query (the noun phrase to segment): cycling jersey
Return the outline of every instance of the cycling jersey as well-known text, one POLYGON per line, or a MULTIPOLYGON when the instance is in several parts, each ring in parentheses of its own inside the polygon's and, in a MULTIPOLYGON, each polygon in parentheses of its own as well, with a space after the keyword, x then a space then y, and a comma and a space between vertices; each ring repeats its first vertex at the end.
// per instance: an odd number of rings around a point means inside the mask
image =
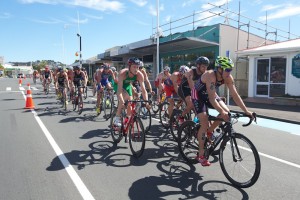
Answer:
POLYGON ((65 82, 66 78, 63 74, 63 76, 59 75, 57 78, 58 83, 60 87, 64 87, 65 86, 65 82))
POLYGON ((130 78, 129 75, 129 69, 126 73, 126 77, 123 81, 123 89, 127 92, 129 96, 132 96, 132 86, 130 86, 134 83, 133 82, 137 80, 137 75, 134 75, 134 76, 130 78))
POLYGON ((74 77, 73 81, 74 85, 76 85, 78 87, 82 86, 81 85, 81 81, 84 80, 84 79, 81 72, 79 74, 75 73, 74 72, 74 77))
MULTIPOLYGON (((172 77, 168 77, 164 82, 164 89, 166 93, 166 97, 168 98, 172 96, 172 94, 176 93, 175 92, 174 86, 172 81, 171 78, 172 77)), ((177 77, 178 77, 176 83, 177 81, 178 86, 179 85, 181 81, 180 74, 178 74, 177 77)))
POLYGON ((45 71, 44 73, 45 79, 48 79, 50 76, 50 71, 45 71))
POLYGON ((104 73, 104 71, 102 71, 101 76, 101 84, 102 86, 106 86, 109 82, 109 77, 112 75, 109 73, 104 73))
MULTIPOLYGON (((178 95, 184 100, 187 96, 191 96, 191 90, 188 83, 188 79, 184 76, 178 89, 178 95)), ((192 69, 193 73, 193 77, 192 81, 194 81, 194 82, 198 80, 198 79, 202 76, 197 73, 196 69, 192 69)))
MULTIPOLYGON (((208 108, 213 108, 213 107, 210 102, 209 99, 207 91, 206 84, 202 82, 201 77, 196 81, 195 86, 191 91, 192 95, 191 95, 194 106, 197 113, 197 114, 205 112, 209 111, 208 110, 208 108)), ((218 81, 217 79, 215 87, 217 88, 224 84, 224 79, 220 80, 222 81, 218 81)), ((216 99, 217 101, 221 101, 220 97, 217 94, 216 99)), ((216 78, 216 71, 214 71, 216 78)))

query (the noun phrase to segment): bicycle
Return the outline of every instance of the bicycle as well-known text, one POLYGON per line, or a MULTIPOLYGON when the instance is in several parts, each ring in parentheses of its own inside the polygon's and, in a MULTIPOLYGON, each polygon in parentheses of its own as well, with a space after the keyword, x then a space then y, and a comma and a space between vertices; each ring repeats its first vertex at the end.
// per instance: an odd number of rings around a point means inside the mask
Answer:
MULTIPOLYGON (((139 106, 138 112, 137 112, 139 116, 142 121, 145 131, 145 133, 148 133, 150 130, 152 122, 152 118, 150 109, 146 107, 146 104, 144 103, 138 103, 138 108, 139 106)), ((151 94, 148 94, 148 99, 151 99, 151 94)), ((136 96, 140 97, 141 95, 141 93, 140 93, 136 96)), ((140 98, 136 98, 138 99, 134 99, 136 100, 140 100, 140 98)))
MULTIPOLYGON (((209 116, 209 121, 221 120, 222 122, 218 129, 220 133, 213 141, 210 138, 206 137, 204 141, 204 149, 205 151, 204 156, 208 159, 210 155, 219 154, 219 161, 221 169, 226 178, 234 185, 240 188, 246 188, 255 184, 259 177, 261 168, 260 158, 256 148, 252 142, 247 137, 240 133, 236 133, 232 127, 236 123, 238 122, 238 118, 243 117, 250 117, 244 114, 230 114, 230 121, 226 122, 219 118, 211 116, 209 116)), ((178 145, 181 156, 190 164, 194 164, 198 163, 197 159, 199 147, 198 144, 197 134, 201 124, 190 121, 185 121, 181 126, 178 132, 178 145)), ((247 124, 243 124, 244 127, 249 126, 253 120, 256 122, 256 114, 253 112, 253 118, 247 124)))
POLYGON ((114 125, 114 120, 116 116, 116 109, 111 118, 110 124, 112 138, 114 143, 119 143, 123 137, 125 138, 125 142, 127 142, 127 136, 129 136, 129 145, 132 153, 134 157, 139 158, 143 154, 145 147, 145 133, 143 124, 137 113, 139 108, 138 109, 137 103, 149 102, 150 101, 138 100, 133 100, 129 101, 125 101, 125 108, 130 103, 132 110, 131 116, 128 118, 126 115, 124 108, 122 112, 121 119, 122 123, 120 127, 114 125))
POLYGON ((45 80, 45 86, 44 91, 47 96, 49 94, 50 86, 50 81, 49 80, 45 80))
POLYGON ((61 98, 59 99, 62 104, 65 111, 67 111, 67 95, 65 91, 65 86, 59 86, 58 91, 58 96, 61 98))
POLYGON ((166 99, 166 95, 164 91, 161 95, 160 93, 160 102, 157 101, 157 95, 153 95, 152 98, 152 110, 155 115, 159 112, 160 109, 162 104, 164 103, 166 99))
POLYGON ((87 99, 87 93, 88 89, 86 85, 84 88, 83 86, 83 98, 86 99, 87 99))
MULTIPOLYGON (((164 102, 160 105, 159 114, 159 116, 160 122, 165 129, 169 129, 170 127, 170 119, 171 119, 169 115, 168 108, 170 103, 166 101, 164 102)), ((174 99, 175 102, 173 103, 175 104, 174 107, 173 112, 175 109, 179 110, 183 105, 183 101, 180 99, 174 99)))
POLYGON ((77 111, 76 110, 78 106, 78 112, 79 116, 81 114, 83 110, 83 106, 82 95, 80 91, 80 88, 82 88, 85 86, 81 86, 77 87, 75 84, 75 88, 73 93, 71 95, 70 93, 70 98, 72 101, 73 107, 73 111, 77 111))
POLYGON ((97 111, 97 116, 99 116, 103 110, 104 112, 104 117, 107 121, 110 118, 113 110, 114 104, 113 89, 111 88, 104 88, 100 94, 100 97, 99 104, 96 105, 97 108, 99 108, 99 111, 97 111))

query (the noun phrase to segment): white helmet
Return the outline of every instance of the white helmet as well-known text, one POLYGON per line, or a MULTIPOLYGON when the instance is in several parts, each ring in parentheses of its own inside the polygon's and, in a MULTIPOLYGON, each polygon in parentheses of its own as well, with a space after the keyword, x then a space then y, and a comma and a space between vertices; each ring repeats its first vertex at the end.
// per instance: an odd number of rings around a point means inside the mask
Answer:
POLYGON ((183 74, 187 72, 189 69, 190 68, 185 65, 183 65, 179 68, 179 72, 183 74))

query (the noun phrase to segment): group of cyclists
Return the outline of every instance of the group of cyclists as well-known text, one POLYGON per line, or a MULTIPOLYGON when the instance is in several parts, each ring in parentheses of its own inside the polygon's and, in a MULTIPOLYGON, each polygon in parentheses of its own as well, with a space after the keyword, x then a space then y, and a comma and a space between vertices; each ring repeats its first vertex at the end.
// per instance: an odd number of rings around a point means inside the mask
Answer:
MULTIPOLYGON (((202 166, 210 166, 210 162, 204 157, 204 140, 206 136, 210 137, 220 122, 216 121, 209 125, 208 116, 208 108, 215 108, 219 113, 218 117, 226 121, 229 120, 229 110, 224 101, 217 93, 218 88, 222 85, 226 85, 235 103, 252 119, 253 113, 248 110, 236 89, 231 72, 235 65, 230 58, 218 56, 215 61, 214 65, 214 69, 208 70, 210 62, 207 57, 201 56, 196 59, 194 67, 190 68, 184 65, 180 66, 179 69, 170 74, 170 67, 165 66, 162 72, 158 74, 155 80, 155 86, 157 89, 157 102, 161 100, 160 96, 164 93, 169 104, 167 111, 170 119, 174 108, 174 95, 178 95, 186 105, 179 118, 179 124, 182 124, 185 119, 185 115, 192 111, 197 115, 201 125, 197 135, 199 144, 199 151, 197 155, 197 159, 202 166)), ((101 68, 97 69, 93 76, 93 84, 94 95, 97 94, 96 112, 99 113, 101 105, 101 95, 105 89, 114 91, 117 96, 118 102, 116 110, 116 115, 113 122, 114 126, 118 127, 122 125, 121 116, 122 110, 126 108, 126 115, 130 118, 132 111, 130 105, 125 108, 126 102, 137 98, 141 98, 147 102, 148 100, 148 92, 154 95, 155 93, 152 89, 148 76, 142 61, 137 58, 133 57, 128 59, 126 68, 122 69, 118 72, 116 68, 106 63, 103 64, 101 68)), ((54 80, 56 90, 60 87, 69 88, 72 93, 75 85, 81 93, 83 88, 87 86, 87 82, 88 78, 87 73, 78 66, 73 67, 68 67, 66 71, 61 67, 56 68, 52 73, 47 65, 41 75, 44 89, 46 81, 54 80)), ((145 107, 150 110, 151 105, 146 102, 145 107)))

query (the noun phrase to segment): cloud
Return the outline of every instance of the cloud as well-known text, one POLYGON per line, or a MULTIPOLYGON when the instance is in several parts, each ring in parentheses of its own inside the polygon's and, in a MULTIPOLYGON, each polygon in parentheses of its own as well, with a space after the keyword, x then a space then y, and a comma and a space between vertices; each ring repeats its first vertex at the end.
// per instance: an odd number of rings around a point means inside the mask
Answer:
MULTIPOLYGON (((276 11, 270 13, 269 12, 267 16, 268 20, 277 19, 299 15, 300 11, 300 6, 298 6, 289 4, 284 6, 282 5, 278 8, 281 8, 276 10, 276 11)), ((265 20, 266 16, 261 16, 260 15, 259 20, 265 20)), ((271 10, 273 10, 272 8, 271 10)))
MULTIPOLYGON (((157 16, 157 7, 152 5, 150 5, 149 8, 149 13, 154 16, 157 16)), ((164 9, 164 4, 161 4, 159 8, 160 11, 163 11, 164 9)))
POLYGON ((9 13, 5 12, 1 13, 0 14, 0 19, 7 19, 12 17, 13 16, 9 13))
POLYGON ((79 19, 79 20, 76 18, 70 18, 70 20, 72 23, 79 24, 77 23, 81 24, 85 24, 88 23, 89 19, 87 18, 83 19, 79 19))
POLYGON ((137 5, 141 7, 145 6, 147 3, 147 1, 145 0, 129 0, 132 2, 137 5))
POLYGON ((103 19, 103 16, 96 16, 88 14, 82 14, 85 16, 92 19, 101 20, 103 19))
POLYGON ((171 20, 171 16, 169 15, 165 17, 165 21, 168 22, 172 21, 171 20))
POLYGON ((198 1, 200 0, 186 0, 188 1, 184 1, 182 4, 182 8, 183 7, 189 6, 198 1))
POLYGON ((276 9, 285 6, 281 4, 282 5, 272 5, 268 4, 270 5, 266 5, 262 7, 261 11, 267 11, 276 9))
POLYGON ((34 19, 30 19, 31 21, 44 24, 53 24, 64 23, 64 21, 58 19, 52 18, 48 19, 50 20, 46 20, 34 19))
POLYGON ((62 4, 74 6, 78 6, 96 10, 105 11, 112 11, 121 13, 125 10, 124 4, 119 1, 101 0, 18 0, 22 3, 29 4, 36 3, 47 4, 51 4, 55 5, 58 4, 62 4))

